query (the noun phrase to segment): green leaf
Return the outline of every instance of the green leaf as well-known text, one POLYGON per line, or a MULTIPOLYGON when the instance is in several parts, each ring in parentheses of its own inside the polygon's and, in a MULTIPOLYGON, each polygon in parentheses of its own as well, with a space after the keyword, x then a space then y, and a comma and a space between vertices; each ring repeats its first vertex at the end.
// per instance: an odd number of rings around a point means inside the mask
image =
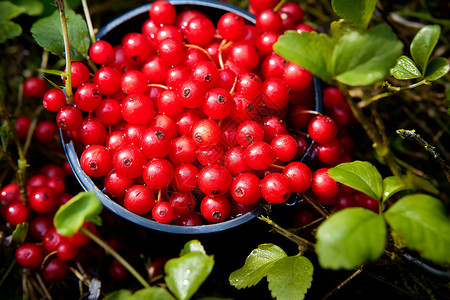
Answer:
POLYGON ((450 245, 450 221, 446 213, 445 207, 440 200, 425 194, 412 194, 404 197, 400 199, 391 207, 387 211, 384 215, 392 230, 402 237, 406 243, 407 247, 420 253, 422 257, 438 263, 450 263, 450 257, 449 253, 450 245))
POLYGON ((425 179, 416 175, 411 172, 410 172, 406 174, 406 182, 411 186, 409 187, 413 190, 421 190, 435 195, 439 194, 439 191, 432 183, 425 179))
MULTIPOLYGON (((59 12, 55 11, 52 15, 41 19, 34 23, 30 30, 34 38, 39 45, 48 51, 63 58, 64 56, 64 44, 61 24, 59 12)), ((90 43, 87 26, 82 16, 77 14, 72 10, 66 10, 66 15, 69 40, 71 51, 71 58, 75 61, 83 60, 83 56, 86 56, 89 49, 90 43)))
POLYGON ((25 11, 24 8, 21 7, 14 4, 9 1, 0 1, 0 21, 4 21, 9 20, 18 16, 25 11))
POLYGON ((408 57, 404 55, 403 55, 398 58, 395 66, 390 70, 390 74, 395 78, 397 79, 404 80, 412 79, 421 77, 422 75, 421 73, 413 61, 408 57))
POLYGON ((133 294, 128 290, 123 289, 115 291, 107 295, 103 300, 145 300, 149 299, 156 300, 176 300, 166 289, 157 287, 151 287, 143 289, 137 291, 133 294))
POLYGON ((36 16, 42 14, 44 10, 44 6, 42 2, 39 0, 12 0, 11 2, 18 6, 19 6, 23 9, 25 13, 31 16, 36 16))
POLYGON ((165 281, 169 289, 178 299, 183 300, 190 299, 195 293, 206 279, 212 270, 214 263, 213 255, 209 256, 201 252, 195 251, 193 252, 187 253, 180 257, 171 259, 165 264, 165 281))
POLYGON ((9 21, 0 21, 0 43, 2 43, 9 39, 16 37, 21 35, 22 31, 22 30, 21 26, 13 22, 8 20, 9 21))
POLYGON ((442 57, 438 57, 436 58, 435 58, 428 64, 427 69, 425 75, 425 79, 429 81, 434 81, 442 77, 447 74, 450 70, 450 66, 449 62, 446 58, 442 57))
POLYGON ((270 269, 267 278, 269 285, 269 290, 271 291, 273 299, 303 299, 307 291, 311 286, 313 278, 313 266, 308 258, 301 256, 289 256, 277 260, 270 269))
POLYGON ((279 247, 273 244, 261 244, 248 255, 243 267, 231 273, 229 279, 230 284, 234 286, 238 289, 244 288, 256 285, 259 281, 267 275, 270 269, 276 261, 287 256, 287 254, 279 247))
POLYGON ((439 39, 440 31, 440 25, 427 25, 420 30, 416 35, 411 43, 410 48, 411 53, 412 57, 416 63, 420 70, 422 70, 422 74, 426 74, 426 70, 428 63, 430 57, 439 39))
POLYGON ((336 181, 364 193, 377 200, 381 199, 383 192, 383 183, 381 174, 378 171, 370 162, 364 161, 354 161, 352 162, 339 164, 338 166, 329 169, 328 172, 329 176, 336 181))
POLYGON ((383 201, 385 201, 395 194, 401 191, 406 190, 422 190, 436 195, 440 192, 434 185, 427 180, 423 178, 419 177, 412 173, 407 173, 407 175, 403 177, 402 181, 398 180, 398 178, 394 176, 386 177, 383 181, 383 201))
POLYGON ((376 0, 362 0, 358 1, 348 0, 332 0, 332 6, 335 13, 340 17, 344 19, 348 22, 362 29, 366 29, 370 21, 375 10, 376 0))
POLYGON ((316 237, 317 241, 315 250, 318 256, 319 262, 323 268, 338 269, 352 269, 359 266, 366 261, 378 259, 382 254, 384 250, 386 241, 386 228, 385 223, 382 217, 370 210, 358 207, 352 207, 337 212, 324 221, 318 228, 316 237))
POLYGON ((389 26, 385 24, 380 24, 370 29, 364 34, 354 31, 342 36, 334 49, 331 59, 331 73, 335 75, 335 79, 345 84, 353 86, 364 85, 370 85, 385 78, 391 69, 395 64, 397 58, 401 55, 402 49, 402 44, 398 39, 389 26))
POLYGON ((328 35, 315 32, 304 32, 301 34, 295 31, 288 31, 279 37, 273 47, 274 51, 284 58, 303 67, 323 80, 328 82, 332 80, 332 75, 329 71, 328 63, 334 47, 334 43, 328 35))
POLYGON ((132 295, 132 294, 129 290, 121 289, 122 290, 118 290, 114 291, 106 296, 105 296, 104 300, 126 300, 131 299, 132 295))
POLYGON ((78 231, 85 221, 89 222, 98 223, 98 216, 103 207, 101 203, 96 196, 95 192, 80 192, 66 203, 62 205, 56 213, 54 219, 54 224, 59 234, 66 236, 71 236, 78 231))
POLYGON ((404 183, 398 180, 396 176, 390 176, 383 179, 383 196, 382 198, 384 202, 396 193, 403 190, 409 189, 409 187, 404 183))
POLYGON ((12 240, 16 243, 21 244, 25 241, 28 231, 29 227, 29 223, 27 222, 23 222, 23 223, 16 225, 16 227, 12 234, 12 240))
POLYGON ((186 243, 180 253, 180 257, 186 254, 194 252, 199 252, 205 254, 206 254, 206 252, 202 244, 197 240, 191 240, 186 243))

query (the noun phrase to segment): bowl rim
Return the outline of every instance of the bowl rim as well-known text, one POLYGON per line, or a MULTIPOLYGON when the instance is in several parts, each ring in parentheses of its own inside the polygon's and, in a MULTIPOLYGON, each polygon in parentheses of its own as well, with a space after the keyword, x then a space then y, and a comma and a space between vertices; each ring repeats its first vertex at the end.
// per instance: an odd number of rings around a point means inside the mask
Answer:
MULTIPOLYGON (((64 152, 76 178, 85 191, 94 191, 103 206, 122 218, 141 226, 162 232, 178 234, 201 234, 219 232, 241 225, 253 219, 259 215, 264 211, 263 207, 259 205, 251 211, 231 219, 217 223, 212 223, 196 226, 184 226, 160 223, 137 214, 130 211, 118 203, 102 192, 89 176, 82 170, 78 155, 77 155, 73 141, 65 136, 60 128, 60 136, 64 152)), ((246 10, 229 3, 212 0, 171 0, 168 2, 179 6, 183 5, 207 7, 236 13, 251 23, 255 23, 255 16, 251 14, 246 10)), ((127 12, 113 20, 100 29, 96 35, 97 41, 101 38, 118 27, 123 23, 143 14, 147 14, 152 4, 149 3, 127 12)), ((314 90, 315 110, 321 113, 323 104, 322 91, 320 80, 314 76, 313 78, 314 90)), ((300 161, 304 161, 313 146, 312 142, 304 156, 300 161)))

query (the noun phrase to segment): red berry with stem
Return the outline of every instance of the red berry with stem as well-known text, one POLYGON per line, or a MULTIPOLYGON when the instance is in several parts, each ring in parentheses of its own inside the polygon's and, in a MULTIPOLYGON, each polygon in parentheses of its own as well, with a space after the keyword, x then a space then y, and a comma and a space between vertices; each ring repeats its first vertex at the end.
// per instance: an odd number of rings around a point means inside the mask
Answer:
POLYGON ((236 139, 239 144, 240 145, 245 148, 254 142, 262 141, 264 137, 264 130, 262 126, 258 123, 254 121, 250 120, 251 121, 246 121, 242 123, 237 127, 236 134, 236 139))
POLYGON ((263 62, 262 61, 261 69, 262 77, 265 81, 266 80, 270 78, 280 78, 281 80, 284 70, 284 68, 287 63, 288 62, 281 57, 281 56, 276 53, 272 53, 272 54, 267 55, 263 62))
MULTIPOLYGON (((65 239, 66 240, 71 244, 78 247, 81 247, 87 244, 90 240, 89 236, 86 235, 82 233, 78 230, 74 235, 70 236, 66 236, 65 239)), ((96 234, 96 229, 94 224, 89 222, 84 222, 82 226, 85 230, 86 229, 92 233, 96 234)))
POLYGON ((242 17, 239 16, 231 12, 229 12, 222 15, 217 24, 217 30, 224 40, 235 41, 240 39, 244 31, 245 23, 242 17))
POLYGON ((185 110, 185 111, 181 113, 178 117, 176 122, 178 126, 179 135, 181 136, 185 135, 188 136, 192 136, 192 129, 195 124, 202 119, 197 112, 196 112, 192 110, 185 110))
POLYGON ((126 192, 134 183, 134 179, 123 176, 118 173, 114 170, 111 170, 105 175, 103 183, 104 188, 104 192, 114 197, 121 197, 125 196, 126 192))
POLYGON ((250 42, 246 41, 238 41, 226 49, 226 57, 232 60, 235 64, 244 68, 248 72, 253 72, 258 67, 260 58, 256 46, 250 42))
POLYGON ((195 124, 192 130, 192 137, 195 143, 201 148, 206 148, 213 145, 220 143, 220 136, 221 131, 218 125, 214 120, 210 119, 202 119, 195 124))
POLYGON ((179 29, 175 26, 173 25, 165 24, 158 28, 155 35, 157 45, 167 39, 172 39, 181 42, 183 42, 183 35, 179 29))
POLYGON ((127 95, 140 94, 144 94, 147 89, 148 85, 148 81, 146 76, 141 72, 137 70, 132 70, 125 72, 121 77, 120 82, 121 90, 125 92, 127 95))
POLYGON ((173 66, 166 72, 165 79, 165 85, 170 88, 174 89, 178 89, 182 82, 188 78, 190 74, 188 69, 184 66, 182 65, 178 65, 180 66, 173 66))
POLYGON ((230 189, 230 193, 234 200, 239 203, 245 205, 249 205, 257 203, 261 197, 261 193, 260 189, 261 181, 257 176, 251 173, 241 173, 234 178, 230 189))
POLYGON ((149 188, 156 190, 164 188, 168 186, 172 182, 174 175, 174 167, 171 162, 164 158, 160 158, 158 159, 154 159, 149 161, 144 167, 143 174, 142 172, 144 182, 146 183, 149 188))
POLYGON ((47 252, 53 252, 57 250, 58 245, 64 238, 57 232, 56 228, 50 228, 44 236, 42 242, 43 246, 47 252))
POLYGON ((312 118, 308 124, 308 133, 311 139, 319 143, 327 143, 336 137, 338 130, 337 126, 333 119, 325 115, 317 115, 312 118))
POLYGON ((109 42, 103 40, 99 40, 92 44, 90 48, 89 49, 89 55, 92 60, 93 61, 98 64, 102 65, 106 64, 110 62, 114 59, 114 50, 112 46, 109 42))
POLYGON ((194 108, 198 107, 202 105, 206 95, 207 91, 206 86, 204 83, 191 79, 185 79, 180 85, 178 92, 179 96, 179 100, 182 105, 187 108, 194 108))
POLYGON ((117 149, 121 146, 126 143, 126 141, 125 136, 123 131, 112 131, 112 132, 108 134, 105 143, 105 147, 109 149, 110 150, 113 155, 117 149))
POLYGON ((80 161, 81 166, 83 170, 88 176, 95 177, 101 177, 107 174, 113 167, 112 162, 112 154, 108 149, 101 145, 91 145, 84 150, 81 156, 80 161))
POLYGON ((262 79, 256 74, 254 73, 249 72, 239 76, 236 83, 236 92, 244 94, 249 97, 253 104, 254 103, 260 95, 262 91, 263 83, 262 79))
MULTIPOLYGON (((206 53, 199 49, 195 48, 188 48, 183 62, 182 64, 183 64, 191 68, 197 63, 201 61, 205 61, 209 60, 209 58, 206 54, 206 53)), ((208 50, 206 49, 205 49, 206 51, 208 50)))
POLYGON ((152 102, 148 97, 143 94, 133 94, 126 97, 122 103, 121 109, 122 115, 125 120, 126 121, 131 124, 148 124, 155 115, 155 111, 154 106, 152 102))
POLYGON ((270 144, 275 154, 276 158, 280 160, 281 161, 286 162, 290 161, 296 156, 298 149, 296 140, 291 136, 287 134, 280 134, 273 138, 270 144))
POLYGON ((233 110, 234 106, 234 101, 229 92, 224 90, 220 88, 211 88, 208 92, 204 101, 202 105, 202 108, 205 114, 209 117, 216 120, 221 120, 229 116, 233 110))
POLYGON ((60 110, 65 104, 66 106, 66 96, 63 91, 55 88, 51 89, 46 92, 43 98, 43 105, 45 109, 49 111, 56 112, 60 110))
POLYGON ((157 114, 150 122, 147 127, 159 127, 164 129, 168 133, 166 134, 172 138, 170 139, 174 139, 179 135, 178 132, 178 127, 175 121, 171 118, 165 115, 159 114, 157 114))
POLYGON ((62 239, 58 245, 56 250, 57 252, 57 257, 63 261, 66 261, 74 259, 78 254, 79 250, 78 246, 73 245, 65 239, 62 239))
POLYGON ((327 199, 335 197, 339 193, 340 189, 340 185, 328 175, 328 168, 320 168, 314 172, 312 180, 311 189, 315 195, 321 198, 325 198, 327 199))
POLYGON ((22 88, 23 86, 23 93, 28 99, 33 100, 42 100, 47 90, 47 84, 45 80, 41 78, 37 77, 31 77, 24 81, 22 88))
POLYGON ((198 175, 198 185, 201 191, 207 195, 211 197, 216 197, 221 196, 228 192, 232 181, 232 177, 230 173, 224 166, 217 164, 212 164, 201 169, 198 175))
POLYGON ((145 185, 134 185, 127 190, 124 200, 124 206, 130 211, 136 214, 145 214, 151 211, 155 204, 155 199, 153 191, 145 185))
POLYGON ((157 24, 172 24, 175 22, 177 14, 175 8, 170 2, 166 1, 159 0, 152 3, 152 4, 149 10, 149 15, 152 20, 157 24))
POLYGON ((250 168, 254 170, 263 170, 269 167, 272 163, 275 158, 275 154, 271 146, 267 143, 262 141, 258 141, 251 144, 245 149, 244 154, 244 158, 250 168))
POLYGON ((284 12, 294 16, 295 20, 296 23, 300 23, 303 21, 304 13, 302 7, 296 2, 289 1, 287 2, 286 2, 280 7, 279 12, 284 12))
POLYGON ((112 159, 112 163, 116 172, 122 176, 130 178, 135 178, 139 176, 143 173, 143 168, 147 160, 144 154, 137 145, 133 144, 125 144, 118 149, 114 154, 112 159))
POLYGON ((284 202, 288 200, 290 196, 292 190, 290 180, 285 174, 281 173, 270 173, 263 178, 261 182, 261 194, 264 199, 268 202, 274 204, 279 204, 284 202))
POLYGON ((58 282, 63 280, 66 278, 67 272, 68 266, 67 268, 67 263, 55 257, 55 258, 51 259, 51 260, 41 271, 44 278, 47 282, 58 282))
POLYGON ((42 262, 44 258, 44 252, 42 248, 38 244, 32 243, 24 243, 16 250, 15 255, 15 260, 23 267, 28 269, 32 269, 38 267, 42 262))
POLYGON ((232 70, 228 69, 219 69, 219 77, 218 81, 216 85, 217 88, 221 88, 228 91, 231 91, 234 85, 236 79, 236 75, 235 74, 232 70))
POLYGON ((6 208, 5 212, 3 214, 6 221, 12 225, 15 226, 22 223, 26 221, 28 217, 28 209, 25 205, 20 202, 16 202, 9 204, 6 208))
POLYGON ((172 182, 173 188, 179 191, 185 192, 190 191, 198 187, 198 180, 197 178, 199 171, 195 165, 191 164, 180 164, 175 168, 174 173, 174 178, 172 182))
POLYGON ((119 91, 121 86, 121 74, 116 68, 109 66, 104 66, 95 73, 93 77, 93 83, 97 86, 100 93, 104 95, 112 95, 119 91))
POLYGON ((83 121, 83 116, 81 111, 76 106, 72 105, 64 105, 58 112, 56 118, 56 123, 60 129, 67 131, 72 131, 76 130, 82 125, 83 121))
POLYGON ((156 203, 152 210, 152 216, 155 221, 161 223, 166 224, 171 222, 171 221, 175 219, 175 213, 173 208, 169 202, 163 201, 159 201, 161 202, 156 203))
POLYGON ((292 192, 298 193, 302 193, 309 189, 311 185, 312 181, 312 173, 309 167, 305 164, 301 162, 291 162, 283 169, 282 173, 286 175, 290 179, 292 192))
POLYGON ((206 196, 201 202, 200 208, 201 214, 206 220, 212 223, 216 223, 221 222, 226 220, 230 214, 231 208, 230 201, 224 196, 215 197, 213 198, 206 196))
POLYGON ((210 61, 200 61, 195 64, 192 69, 191 74, 191 78, 204 84, 207 89, 211 89, 211 88, 215 87, 219 79, 219 72, 216 66, 210 61))
POLYGON ((171 194, 170 199, 169 197, 169 202, 172 206, 176 215, 179 216, 184 216, 189 214, 193 212, 194 208, 195 208, 196 202, 194 195, 190 192, 189 191, 185 192, 178 191, 171 194))

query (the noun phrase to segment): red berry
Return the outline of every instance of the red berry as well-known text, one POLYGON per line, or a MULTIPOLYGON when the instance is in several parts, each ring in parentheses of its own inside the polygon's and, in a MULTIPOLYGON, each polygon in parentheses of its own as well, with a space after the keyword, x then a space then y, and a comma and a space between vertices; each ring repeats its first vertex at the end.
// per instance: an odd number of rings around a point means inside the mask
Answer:
POLYGON ((308 125, 308 133, 311 139, 319 143, 327 143, 336 137, 338 130, 337 126, 333 119, 327 116, 323 115, 315 115, 310 121, 308 125))
POLYGON ((147 186, 143 185, 134 185, 127 190, 124 201, 124 206, 129 210, 134 213, 139 214, 145 214, 151 211, 155 204, 155 200, 153 192, 147 186))
POLYGON ((343 154, 343 148, 341 143, 337 138, 333 139, 327 143, 322 143, 318 145, 317 144, 316 153, 318 158, 320 162, 321 163, 328 166, 335 165, 338 163, 343 154))
POLYGON ((220 88, 211 88, 208 92, 204 101, 202 105, 202 108, 205 114, 209 117, 216 120, 221 120, 229 116, 234 108, 234 101, 230 93, 220 88))
POLYGON ((58 135, 58 127, 55 123, 55 122, 47 120, 41 120, 37 125, 35 131, 35 136, 38 141, 44 144, 47 144, 54 140, 58 135))
POLYGON ((104 66, 97 71, 94 75, 93 79, 93 83, 97 86, 100 93, 104 95, 112 95, 119 91, 121 87, 121 73, 116 68, 109 66, 104 66))
POLYGON ((164 158, 156 159, 151 160, 144 166, 143 173, 143 178, 148 187, 155 190, 161 189, 166 187, 172 182, 174 175, 174 168, 172 164, 168 160, 164 158))
POLYGON ((263 178, 261 182, 261 194, 264 199, 270 203, 275 204, 279 204, 284 202, 288 200, 290 196, 292 190, 290 180, 285 174, 281 173, 270 173, 263 178))
POLYGON ((250 120, 251 121, 246 121, 240 124, 237 129, 236 132, 236 139, 239 144, 240 145, 245 148, 254 142, 262 141, 264 137, 264 130, 262 126, 258 123, 250 120))
POLYGON ((148 97, 143 94, 133 94, 126 97, 122 103, 121 109, 122 115, 125 120, 126 121, 131 124, 148 124, 154 116, 155 112, 154 107, 152 101, 148 97))
POLYGON ((28 211, 27 207, 20 202, 16 202, 8 205, 4 213, 4 217, 7 222, 14 226, 22 223, 26 221, 28 217, 28 211))
POLYGON ((90 48, 89 49, 89 55, 92 60, 96 63, 101 65, 106 64, 110 62, 114 59, 114 50, 111 44, 106 41, 103 40, 99 40, 92 44, 90 48))
POLYGON ((175 217, 175 213, 173 208, 170 203, 165 201, 161 201, 161 202, 156 203, 152 210, 152 215, 154 220, 157 222, 166 224, 171 222, 175 217))
POLYGON ((198 226, 203 225, 203 223, 200 217, 197 213, 194 212, 187 215, 183 216, 182 216, 174 220, 173 220, 172 224, 174 225, 181 226, 198 226))
POLYGON ((16 250, 15 254, 15 258, 18 263, 23 267, 29 269, 35 268, 39 266, 42 262, 44 258, 44 252, 42 248, 38 245, 34 243, 24 243, 16 250))
POLYGON ((53 258, 42 270, 42 274, 45 280, 49 282, 57 282, 61 281, 66 278, 68 268, 66 263, 58 258, 53 258))
POLYGON ((179 65, 184 62, 187 51, 185 46, 182 41, 177 39, 171 38, 166 38, 158 44, 157 48, 157 52, 159 56, 163 62, 170 66, 179 65))
POLYGON ((243 18, 231 12, 229 12, 222 15, 217 24, 217 29, 222 38, 226 40, 233 41, 239 40, 244 32, 245 24, 243 18))
POLYGON ((284 162, 287 162, 291 160, 296 156, 298 148, 297 147, 297 143, 295 139, 291 136, 287 134, 280 134, 273 138, 270 144, 277 158, 278 159, 284 162))
POLYGON ((171 148, 169 154, 169 159, 172 164, 176 166, 180 164, 185 163, 191 164, 194 163, 197 157, 197 153, 198 147, 193 139, 187 136, 180 136, 172 141, 171 148))
POLYGON ((261 197, 261 193, 260 189, 261 181, 257 176, 251 173, 241 173, 234 178, 230 189, 230 193, 234 200, 239 203, 245 205, 249 205, 257 203, 261 197))
POLYGON ((42 100, 43 97, 47 90, 47 84, 45 80, 38 77, 31 77, 24 81, 23 86, 23 92, 25 96, 26 97, 31 100, 42 100))
POLYGON ((101 177, 107 174, 111 170, 113 166, 112 161, 112 154, 108 149, 101 145, 93 145, 86 148, 83 152, 80 159, 80 163, 83 170, 88 176, 95 177, 101 177))
POLYGON ((202 119, 195 124, 192 130, 192 137, 196 144, 201 148, 206 148, 213 145, 218 144, 220 140, 220 129, 218 125, 214 120, 210 119, 202 119))
POLYGON ((212 198, 207 196, 203 198, 200 207, 201 215, 208 221, 214 223, 222 222, 227 219, 230 214, 231 209, 230 202, 225 196, 221 196, 212 198))
POLYGON ((281 134, 286 134, 287 132, 287 126, 284 120, 277 116, 268 116, 263 119, 264 138, 264 142, 265 141, 269 143, 277 136, 281 134))
POLYGON ((62 239, 59 244, 58 244, 56 249, 58 258, 63 261, 67 261, 72 259, 76 257, 77 256, 79 251, 79 247, 72 244, 68 241, 66 239, 62 239))
POLYGON ((24 115, 22 116, 17 117, 15 127, 16 132, 19 139, 24 140, 27 138, 28 133, 32 120, 28 117, 24 115))
POLYGON ((49 230, 53 228, 53 217, 50 213, 50 215, 38 215, 33 217, 29 224, 29 231, 32 236, 37 240, 41 241, 49 230))
POLYGON ((159 0, 154 2, 151 6, 149 10, 149 15, 152 20, 157 24, 172 24, 175 22, 176 16, 176 12, 175 8, 170 2, 166 1, 159 0))
POLYGON ((312 73, 298 65, 291 62, 288 62, 284 70, 283 75, 283 79, 290 89, 294 91, 301 91, 306 89, 312 82, 313 77, 312 73))
POLYGON ((206 17, 193 17, 188 23, 184 31, 187 40, 190 44, 194 44, 203 47, 209 44, 213 40, 215 32, 215 27, 213 23, 206 17))
POLYGON ((288 177, 291 183, 292 192, 298 193, 302 193, 306 191, 311 186, 312 180, 312 173, 309 167, 305 164, 301 162, 290 162, 285 168, 282 172, 284 174, 288 177))
POLYGON ((202 82, 191 79, 187 79, 181 83, 178 91, 179 95, 179 100, 184 107, 189 108, 194 108, 198 107, 202 105, 205 98, 207 92, 206 85, 202 82))
POLYGON ((46 92, 43 98, 43 105, 45 109, 49 111, 56 112, 60 110, 65 104, 66 106, 66 96, 63 91, 55 88, 51 89, 46 92))
POLYGON ((273 9, 265 9, 257 13, 256 19, 256 23, 255 26, 261 30, 263 32, 271 31, 276 32, 281 32, 282 28, 282 20, 280 15, 272 10, 273 9))
POLYGON ((275 154, 269 144, 260 140, 259 142, 255 142, 250 145, 245 149, 244 154, 244 158, 250 168, 254 170, 263 170, 269 167, 272 163, 275 158, 275 154))
POLYGON ((228 149, 224 155, 224 160, 223 165, 229 170, 233 177, 241 173, 246 172, 250 172, 252 169, 247 165, 244 154, 245 150, 243 147, 233 147, 229 149, 228 149))
POLYGON ((126 190, 134 184, 134 179, 123 176, 119 174, 114 170, 112 170, 105 175, 103 185, 106 193, 114 197, 121 197, 125 196, 126 190))
POLYGON ((201 191, 210 197, 216 197, 221 196, 228 192, 232 181, 232 177, 230 173, 224 166, 217 164, 212 164, 201 169, 198 175, 198 185, 201 191))
POLYGON ((135 178, 141 175, 143 171, 143 168, 147 160, 144 154, 137 145, 133 144, 125 144, 118 149, 114 154, 112 159, 112 163, 116 172, 122 176, 130 178, 135 178))
POLYGON ((304 209, 299 209, 295 211, 293 219, 293 226, 297 228, 303 227, 309 224, 314 220, 313 215, 310 210, 304 209))
POLYGON ((91 116, 87 116, 83 121, 81 125, 77 131, 77 137, 80 142, 85 146, 98 144, 99 145, 103 145, 106 139, 107 133, 105 126, 100 121, 100 120, 95 117, 91 116))
POLYGON ((328 175, 328 168, 320 168, 313 173, 311 188, 315 195, 321 198, 326 198, 326 199, 335 197, 339 193, 340 189, 339 184, 328 175))
POLYGON ((271 78, 264 81, 263 85, 262 94, 262 100, 267 107, 267 108, 275 110, 279 110, 286 106, 289 100, 289 89, 285 82, 278 78, 271 78))
POLYGON ((55 192, 50 187, 44 186, 39 186, 33 188, 30 194, 29 199, 29 204, 33 210, 39 213, 47 213, 51 211, 56 207, 57 203, 57 198, 55 192))
POLYGON ((197 168, 192 164, 180 164, 175 168, 174 173, 174 178, 172 182, 172 186, 177 190, 186 192, 195 189, 198 185, 198 181, 197 176, 199 172, 197 168))
POLYGON ((140 33, 133 32, 125 35, 122 39, 122 44, 125 57, 139 64, 144 63, 153 55, 154 51, 152 44, 146 36, 140 33))
MULTIPOLYGON (((90 74, 89 70, 85 64, 81 62, 75 61, 71 63, 71 83, 73 88, 77 88, 81 86, 84 83, 88 82, 90 79, 90 74)), ((66 79, 67 78, 63 77, 63 82, 66 83, 66 79)))
POLYGON ((179 216, 184 216, 190 214, 194 210, 196 203, 196 201, 194 195, 190 192, 175 192, 170 196, 169 201, 172 206, 174 210, 174 213, 179 216))
POLYGON ((59 111, 56 117, 56 123, 61 130, 70 131, 76 130, 82 125, 83 121, 83 116, 81 111, 76 106, 70 105, 64 105, 59 111))

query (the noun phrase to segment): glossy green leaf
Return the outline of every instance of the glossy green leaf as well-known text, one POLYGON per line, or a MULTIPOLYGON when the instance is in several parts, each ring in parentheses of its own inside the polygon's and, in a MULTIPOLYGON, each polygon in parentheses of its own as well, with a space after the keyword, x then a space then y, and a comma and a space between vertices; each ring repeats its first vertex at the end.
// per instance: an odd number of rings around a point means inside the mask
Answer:
POLYGON ((0 43, 4 43, 7 39, 11 39, 21 35, 22 31, 22 30, 21 26, 11 21, 7 20, 8 21, 0 21, 0 43))
POLYGON ((0 1, 0 21, 4 21, 9 20, 18 16, 24 12, 24 8, 14 4, 9 1, 0 1))
POLYGON ((231 273, 229 279, 230 284, 239 289, 256 285, 261 279, 268 275, 270 268, 280 259, 287 257, 287 254, 279 247, 273 244, 261 244, 248 255, 243 267, 231 273))
POLYGON ((212 255, 210 256, 198 251, 187 253, 180 257, 171 259, 165 264, 165 281, 170 291, 175 295, 177 299, 183 300, 190 299, 209 275, 212 270, 214 263, 214 259, 212 255))
POLYGON ((29 223, 27 222, 23 222, 23 223, 16 225, 16 227, 12 234, 12 240, 16 243, 21 244, 25 241, 28 231, 29 227, 29 223))
POLYGON ((450 221, 446 213, 445 207, 440 200, 426 194, 412 194, 404 197, 400 199, 391 207, 387 211, 384 215, 392 230, 403 238, 408 248, 418 251, 422 257, 438 263, 450 263, 450 257, 449 253, 450 245, 450 221))
POLYGON ((273 47, 274 51, 287 60, 297 64, 308 70, 320 78, 325 81, 332 81, 332 75, 329 71, 329 61, 334 47, 334 43, 328 35, 315 33, 304 32, 301 34, 295 31, 288 31, 279 37, 273 47))
MULTIPOLYGON (((33 24, 30 30, 34 38, 39 45, 48 51, 63 58, 65 51, 59 12, 55 11, 52 15, 48 16, 37 21, 33 24)), ((81 15, 77 14, 72 10, 66 10, 66 15, 69 40, 71 51, 71 58, 75 61, 83 60, 89 50, 90 42, 86 23, 81 15)))
POLYGON ((409 171, 406 175, 406 182, 410 185, 412 190, 418 190, 425 191, 432 194, 437 195, 439 194, 439 191, 432 183, 425 179, 416 175, 409 171))
POLYGON ((350 187, 366 194, 375 199, 380 200, 383 193, 383 182, 381 174, 378 171, 370 162, 364 161, 354 161, 352 162, 339 164, 338 166, 329 169, 328 172, 329 176, 334 179, 334 180, 350 187))
POLYGON ((198 300, 233 300, 233 298, 229 298, 215 297, 202 297, 200 298, 195 299, 198 300))
POLYGON ((390 176, 383 179, 383 196, 382 198, 384 202, 396 193, 409 188, 406 184, 398 180, 396 176, 390 176))
POLYGON ((395 66, 390 70, 390 74, 395 78, 397 79, 404 80, 412 79, 421 77, 422 75, 421 73, 413 61, 408 57, 404 55, 402 55, 402 56, 398 58, 395 66))
POLYGON ((343 19, 339 19, 341 20, 331 22, 330 27, 330 31, 329 31, 332 38, 332 39, 338 41, 341 36, 350 32, 353 30, 354 30, 349 23, 348 23, 343 19))
POLYGON ((408 190, 418 190, 425 191, 437 195, 439 191, 431 182, 412 173, 408 173, 407 175, 403 176, 403 180, 401 182, 397 177, 393 176, 384 178, 383 183, 383 201, 385 201, 395 194, 401 191, 408 190))
POLYGON ((362 29, 366 29, 370 21, 375 10, 376 0, 361 0, 357 1, 349 0, 332 0, 332 7, 335 12, 340 18, 344 19, 348 22, 362 29))
POLYGON ((427 67, 425 75, 425 79, 429 81, 434 81, 446 75, 450 70, 450 65, 448 59, 447 59, 443 57, 437 57, 430 61, 430 62, 427 67))
POLYGON ((385 24, 381 24, 372 28, 363 34, 356 31, 343 35, 339 40, 333 52, 331 59, 331 73, 334 74, 336 80, 351 86, 370 85, 385 78, 389 73, 390 69, 394 66, 397 58, 401 55, 402 49, 402 44, 389 26, 385 24))
POLYGON ((107 295, 103 300, 145 300, 149 299, 156 300, 176 300, 166 289, 157 287, 151 287, 149 288, 141 289, 132 294, 131 291, 123 289, 115 291, 107 295))
POLYGON ((94 192, 80 192, 66 203, 62 205, 56 213, 54 219, 54 224, 59 234, 66 236, 71 236, 78 231, 85 221, 97 223, 97 219, 103 207, 101 203, 94 192))
POLYGON ((412 57, 423 74, 426 74, 426 70, 428 63, 430 57, 439 39, 440 33, 440 25, 427 25, 420 30, 415 36, 412 42, 411 41, 410 49, 412 57))
POLYGON ((42 14, 44 10, 44 6, 42 2, 39 0, 12 0, 11 2, 18 6, 19 6, 23 9, 25 13, 32 16, 36 16, 42 14))
POLYGON ((303 299, 307 291, 311 286, 313 278, 313 266, 309 259, 303 256, 289 256, 277 260, 270 269, 267 278, 269 290, 270 290, 274 299, 303 299))
POLYGON ((352 207, 337 212, 324 221, 318 228, 316 236, 317 240, 315 251, 317 253, 320 265, 324 268, 336 269, 352 269, 359 266, 367 261, 378 259, 382 254, 384 250, 386 241, 386 228, 385 223, 382 217, 370 210, 358 207, 352 207))
POLYGON ((197 240, 191 240, 186 243, 180 253, 180 256, 193 252, 199 252, 205 254, 206 254, 206 252, 202 244, 197 240))
POLYGON ((127 300, 132 298, 132 294, 131 291, 123 289, 119 290, 117 290, 105 296, 104 300, 127 300))

